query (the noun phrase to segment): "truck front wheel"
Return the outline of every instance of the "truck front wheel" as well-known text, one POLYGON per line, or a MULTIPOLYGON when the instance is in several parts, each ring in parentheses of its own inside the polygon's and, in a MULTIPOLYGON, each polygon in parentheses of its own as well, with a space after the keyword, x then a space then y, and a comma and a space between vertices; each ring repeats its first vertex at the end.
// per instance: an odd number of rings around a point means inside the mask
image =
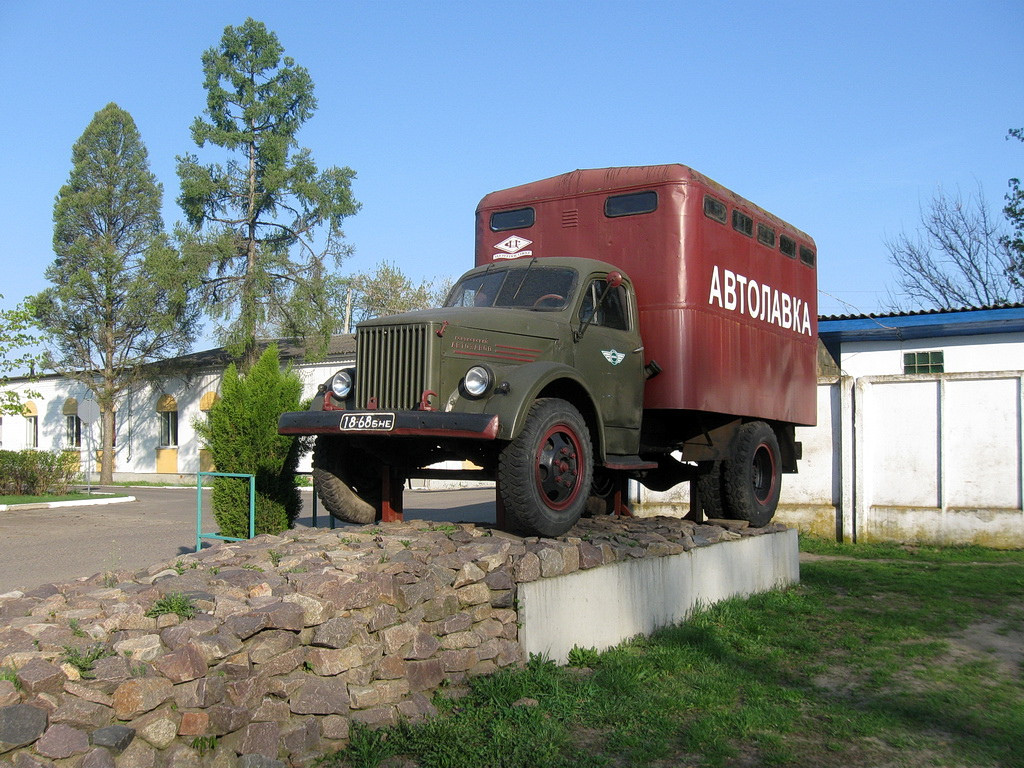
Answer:
POLYGON ((731 443, 728 458, 721 463, 721 474, 723 498, 723 512, 727 518, 747 520, 753 528, 768 525, 775 513, 779 500, 781 485, 781 454, 775 433, 765 422, 755 421, 742 425, 737 431, 731 443))
POLYGON ((575 407, 562 399, 548 398, 536 401, 531 407, 521 432, 502 451, 499 458, 499 489, 506 512, 519 529, 528 534, 551 537, 563 534, 575 524, 585 509, 593 478, 593 460, 591 440, 585 421, 575 407))
POLYGON ((312 474, 317 492, 326 509, 335 517, 345 522, 357 524, 369 524, 374 522, 380 509, 381 483, 380 466, 378 462, 368 461, 366 455, 356 456, 355 452, 336 439, 319 437, 314 448, 312 474))

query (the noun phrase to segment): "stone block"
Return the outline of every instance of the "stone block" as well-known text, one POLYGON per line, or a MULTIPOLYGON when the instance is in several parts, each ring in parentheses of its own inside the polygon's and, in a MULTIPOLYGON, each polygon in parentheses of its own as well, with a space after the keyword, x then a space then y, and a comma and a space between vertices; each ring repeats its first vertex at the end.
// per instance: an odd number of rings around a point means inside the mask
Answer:
POLYGON ((539 557, 534 552, 527 552, 516 562, 513 568, 513 577, 517 583, 537 581, 541 576, 541 566, 539 557))
POLYGON ((223 677, 206 677, 174 686, 173 691, 175 702, 179 708, 197 708, 210 706, 223 700, 226 683, 223 677))
POLYGON ((91 735, 91 741, 93 745, 106 748, 116 753, 120 753, 127 749, 135 737, 134 729, 121 725, 110 725, 93 731, 91 735))
POLYGON ((333 740, 341 740, 349 738, 350 728, 349 720, 345 717, 338 715, 330 715, 323 718, 321 722, 321 734, 324 739, 333 740))
POLYGON ((53 759, 63 759, 87 752, 89 748, 89 742, 87 734, 83 731, 64 724, 59 723, 50 726, 40 738, 35 742, 35 750, 42 756, 53 759))
POLYGON ((173 683, 181 683, 190 681, 198 678, 206 673, 208 667, 204 657, 193 643, 189 642, 183 645, 178 649, 165 654, 154 661, 154 666, 160 674, 167 678, 173 683))
POLYGON ((0 754, 31 743, 41 736, 46 729, 48 719, 45 711, 26 705, 12 705, 8 707, 0 707, 0 754))
POLYGON ((350 706, 354 709, 366 709, 398 703, 410 690, 409 681, 399 679, 397 680, 377 681, 365 686, 349 686, 350 706))
POLYGON ((293 603, 299 606, 303 612, 303 625, 307 627, 321 625, 330 618, 333 607, 330 603, 316 599, 300 593, 295 593, 283 597, 284 603, 293 603))
POLYGON ((226 683, 225 690, 228 703, 245 708, 253 708, 259 703, 267 692, 268 684, 265 678, 250 677, 226 683))
POLYGON ((413 640, 416 636, 418 632, 418 628, 414 625, 408 622, 384 629, 380 634, 383 644, 383 651, 385 655, 390 655, 398 653, 402 647, 413 640))
POLYGON ((141 716, 131 722, 131 727, 135 730, 137 735, 158 750, 166 749, 174 740, 178 733, 180 722, 180 715, 168 709, 161 709, 141 716))
POLYGON ((238 768, 287 768, 285 763, 274 758, 270 758, 264 755, 254 754, 243 754, 238 759, 238 768))
POLYGON ((23 690, 31 694, 43 693, 58 694, 62 692, 66 676, 59 666, 46 661, 40 658, 33 658, 19 668, 16 674, 23 690))
POLYGON ((258 635, 255 639, 250 640, 247 646, 251 661, 256 664, 263 663, 298 646, 299 642, 294 632, 281 630, 266 630, 258 635))
POLYGON ((8 706, 20 702, 21 697, 17 689, 11 681, 7 680, 0 680, 0 707, 8 706))
POLYGON ((115 759, 116 768, 155 768, 157 759, 157 751, 145 742, 141 740, 135 740, 119 755, 115 759))
POLYGON ((113 715, 112 707, 88 701, 72 695, 62 697, 61 702, 57 709, 50 717, 50 723, 62 723, 73 727, 91 730, 102 726, 109 722, 113 715))
POLYGON ((241 748, 243 754, 257 754, 276 759, 278 754, 278 744, 281 733, 280 725, 275 722, 258 722, 247 725, 243 732, 241 748))
POLYGON ((252 722, 287 722, 291 716, 291 712, 287 702, 275 697, 268 697, 263 699, 259 705, 252 711, 252 722))
POLYGON ((411 691, 426 691, 435 689, 440 685, 445 675, 445 668, 441 660, 437 658, 425 660, 408 662, 407 680, 411 691))
POLYGON ((116 717, 121 720, 130 720, 144 713, 152 710, 171 697, 173 693, 173 685, 168 679, 154 678, 134 678, 121 683, 114 692, 112 702, 116 717))
POLYGON ((226 704, 218 704, 206 709, 209 716, 209 733, 218 736, 238 731, 250 722, 251 716, 249 710, 244 707, 233 706, 226 704))
POLYGON ((430 658, 437 652, 440 647, 438 640, 432 635, 424 631, 417 631, 411 642, 402 647, 401 655, 406 659, 415 659, 420 660, 430 658))
POLYGON ((345 682, 338 678, 321 678, 311 677, 302 683, 298 690, 289 699, 290 710, 295 714, 313 714, 317 715, 346 714, 349 709, 350 700, 345 682))
POLYGON ((269 618, 266 613, 261 614, 245 613, 228 616, 225 621, 225 626, 240 639, 244 640, 259 632, 267 627, 269 623, 269 618))
POLYGON ((470 606, 489 603, 491 597, 489 588, 483 583, 475 583, 457 589, 456 592, 460 605, 470 606))
MULTIPOLYGON (((329 619, 317 627, 312 638, 312 645, 333 648, 343 648, 348 644, 356 630, 356 622, 349 618, 336 617, 329 619)), ((397 622, 397 610, 391 606, 379 606, 378 612, 389 610, 393 613, 397 622)), ((389 626, 393 622, 389 622, 381 626, 389 626)))
POLYGON ((472 562, 468 562, 461 567, 458 572, 452 586, 457 589, 481 581, 485 578, 486 574, 479 566, 472 562))
POLYGON ((306 659, 307 648, 303 646, 298 646, 256 666, 260 677, 269 677, 287 674, 303 664, 306 659))
POLYGON ((480 636, 470 630, 466 630, 445 635, 439 638, 439 648, 446 650, 454 650, 479 646, 482 642, 480 636))
POLYGON ((94 747, 87 752, 79 764, 77 768, 116 768, 115 760, 110 751, 102 747, 94 747))
POLYGON ((379 707, 371 709, 353 711, 351 714, 351 720, 373 728, 388 727, 397 725, 398 721, 398 714, 396 708, 392 707, 379 707))
POLYGON ((196 712, 186 712, 182 713, 177 735, 191 737, 197 737, 206 735, 209 725, 209 716, 207 712, 203 711, 196 712))
POLYGON ((423 616, 423 620, 429 622, 434 622, 443 620, 457 612, 459 607, 458 599, 453 590, 446 590, 433 598, 426 601, 423 605, 424 612, 423 616))
POLYGON ((355 667, 361 666, 364 662, 362 651, 358 646, 350 646, 346 648, 326 648, 310 647, 306 653, 306 660, 313 672, 317 675, 329 677, 339 674, 355 667))
POLYGON ((395 656, 385 656, 376 661, 373 670, 373 678, 381 680, 396 679, 401 678, 406 676, 408 669, 408 663, 402 658, 395 656))
POLYGON ((306 762, 301 756, 309 755, 320 748, 320 727, 319 720, 313 716, 297 722, 293 721, 281 727, 280 743, 292 757, 292 762, 306 762))

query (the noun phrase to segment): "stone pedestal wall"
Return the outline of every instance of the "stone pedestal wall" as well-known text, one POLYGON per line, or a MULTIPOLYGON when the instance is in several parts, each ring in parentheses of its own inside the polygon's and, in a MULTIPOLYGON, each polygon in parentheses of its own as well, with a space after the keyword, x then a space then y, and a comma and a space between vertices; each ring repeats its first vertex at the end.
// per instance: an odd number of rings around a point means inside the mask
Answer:
POLYGON ((733 522, 703 525, 672 518, 621 519, 585 519, 560 539, 522 538, 484 527, 415 521, 325 531, 304 529, 241 543, 224 543, 138 573, 105 573, 77 581, 0 595, 0 766, 98 768, 303 766, 346 744, 352 722, 377 726, 432 716, 434 694, 458 696, 473 676, 488 674, 526 661, 519 639, 518 585, 623 561, 667 556, 723 541, 785 530, 779 525, 753 531, 733 522))

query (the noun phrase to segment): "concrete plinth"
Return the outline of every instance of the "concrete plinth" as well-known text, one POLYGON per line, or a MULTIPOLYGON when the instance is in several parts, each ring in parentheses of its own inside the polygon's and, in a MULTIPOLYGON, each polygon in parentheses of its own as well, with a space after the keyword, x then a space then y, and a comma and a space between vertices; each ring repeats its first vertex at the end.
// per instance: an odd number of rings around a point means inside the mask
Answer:
POLYGON ((631 637, 682 621, 698 606, 706 606, 734 596, 746 596, 799 582, 799 557, 797 531, 788 531, 724 542, 675 555, 626 561, 519 585, 519 640, 525 654, 543 654, 559 663, 565 663, 572 647, 607 649, 631 637))

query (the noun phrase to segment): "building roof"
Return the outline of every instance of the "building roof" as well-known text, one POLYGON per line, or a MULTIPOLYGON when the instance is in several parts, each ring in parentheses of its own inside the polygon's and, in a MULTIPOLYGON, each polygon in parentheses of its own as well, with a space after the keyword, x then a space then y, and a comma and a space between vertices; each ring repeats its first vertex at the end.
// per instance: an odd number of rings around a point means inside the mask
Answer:
MULTIPOLYGON (((190 368, 225 367, 233 360, 224 346, 212 349, 191 353, 164 361, 157 362, 150 365, 167 365, 190 368)), ((271 343, 277 343, 282 361, 300 361, 306 357, 309 351, 301 339, 265 339, 256 344, 262 350, 271 343)), ((354 358, 356 349, 355 336, 351 334, 340 334, 331 336, 324 360, 348 359, 354 358)))
POLYGON ((844 342, 875 340, 897 340, 1019 332, 1024 331, 1024 303, 1011 305, 970 308, 925 310, 878 315, 823 316, 819 318, 818 333, 827 345, 844 342))

